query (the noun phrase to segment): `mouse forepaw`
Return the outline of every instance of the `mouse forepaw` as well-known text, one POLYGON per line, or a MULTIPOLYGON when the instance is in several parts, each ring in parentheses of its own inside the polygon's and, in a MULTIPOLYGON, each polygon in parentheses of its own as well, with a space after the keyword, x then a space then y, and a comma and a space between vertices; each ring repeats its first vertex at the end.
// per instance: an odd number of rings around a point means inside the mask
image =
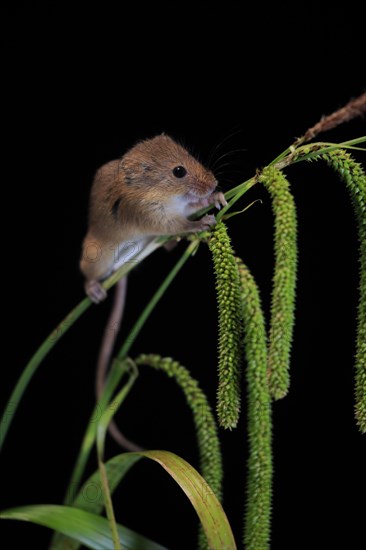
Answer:
POLYGON ((204 215, 199 221, 200 225, 201 223, 202 230, 206 230, 215 225, 216 225, 217 221, 214 215, 204 215))
POLYGON ((107 293, 103 286, 98 281, 94 280, 88 280, 85 284, 85 289, 86 293, 91 300, 95 303, 99 303, 105 299, 107 295, 107 293))
POLYGON ((222 205, 223 207, 227 205, 227 202, 223 193, 221 192, 215 192, 210 196, 210 200, 209 198, 211 204, 215 204, 215 206, 219 211, 221 208, 222 205))

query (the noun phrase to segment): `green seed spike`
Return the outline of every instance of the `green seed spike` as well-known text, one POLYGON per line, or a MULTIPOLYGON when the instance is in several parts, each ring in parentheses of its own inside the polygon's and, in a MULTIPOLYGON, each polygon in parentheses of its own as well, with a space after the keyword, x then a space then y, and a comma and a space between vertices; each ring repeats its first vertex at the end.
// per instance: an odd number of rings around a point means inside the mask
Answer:
POLYGON ((358 228, 359 243, 360 247, 359 251, 360 273, 359 300, 357 326, 357 335, 355 361, 355 415, 357 423, 362 433, 366 433, 366 176, 360 164, 355 161, 348 152, 340 149, 322 155, 322 157, 333 169, 337 171, 341 178, 345 183, 350 194, 356 217, 358 228))
POLYGON ((219 222, 211 232, 208 243, 212 255, 216 280, 216 289, 219 317, 219 344, 217 407, 217 412, 220 426, 231 429, 236 427, 240 410, 240 370, 242 358, 242 351, 241 340, 242 330, 240 300, 240 282, 234 254, 226 228, 223 222, 219 222))
MULTIPOLYGON (((169 377, 174 378, 183 391, 187 402, 192 411, 196 429, 200 460, 200 471, 210 488, 221 502, 222 498, 222 488, 223 474, 222 459, 217 427, 211 408, 205 395, 199 386, 197 381, 192 377, 187 369, 172 358, 149 354, 150 355, 140 355, 135 362, 136 366, 144 365, 148 365, 158 370, 164 371, 169 377)), ((202 528, 199 531, 199 550, 205 550, 208 548, 206 538, 202 528)), ((204 491, 203 498, 207 495, 207 485, 201 489, 204 491)))
POLYGON ((270 165, 264 169, 259 178, 271 196, 275 227, 274 246, 275 263, 271 307, 271 314, 269 338, 268 365, 268 375, 270 392, 274 399, 280 399, 287 394, 289 387, 289 373, 290 355, 293 336, 297 263, 297 221, 295 203, 289 187, 289 183, 281 171, 270 165))
POLYGON ((244 341, 247 364, 246 379, 247 377, 248 425, 249 449, 247 491, 246 509, 244 525, 244 547, 248 550, 265 550, 269 548, 271 511, 272 482, 271 426, 271 397, 269 392, 267 376, 267 347, 265 323, 260 301, 258 289, 253 277, 248 269, 239 258, 236 258, 241 284, 241 299, 244 329, 244 341))

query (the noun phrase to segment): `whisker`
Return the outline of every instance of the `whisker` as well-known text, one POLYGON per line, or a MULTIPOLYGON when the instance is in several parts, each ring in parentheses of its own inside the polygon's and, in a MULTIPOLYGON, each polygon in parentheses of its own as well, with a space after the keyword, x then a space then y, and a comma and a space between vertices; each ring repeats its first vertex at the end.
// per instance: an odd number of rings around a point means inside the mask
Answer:
POLYGON ((208 165, 210 166, 215 154, 219 151, 222 146, 235 136, 239 134, 239 133, 243 131, 243 129, 239 127, 240 128, 234 129, 227 135, 216 145, 212 148, 210 155, 209 153, 208 161, 208 165))
POLYGON ((233 169, 229 170, 223 170, 215 171, 215 176, 219 174, 225 174, 232 173, 243 174, 243 171, 238 169, 233 169))
POLYGON ((230 179, 233 179, 242 181, 244 180, 243 176, 243 172, 238 170, 239 171, 230 171, 230 174, 226 171, 222 173, 216 174, 215 175, 218 181, 220 185, 222 180, 227 181, 230 179))
POLYGON ((211 169, 215 169, 215 167, 219 162, 221 160, 231 155, 233 155, 240 152, 247 152, 247 149, 243 148, 239 148, 241 149, 236 149, 225 153, 221 155, 218 159, 217 158, 213 164, 212 163, 211 169))
POLYGON ((239 161, 229 161, 231 162, 226 162, 221 164, 211 171, 214 171, 214 173, 215 173, 225 167, 230 166, 234 166, 235 164, 237 165, 239 161))
POLYGON ((208 165, 211 166, 211 162, 212 162, 215 156, 226 143, 234 137, 243 132, 243 129, 239 127, 236 128, 236 130, 234 126, 234 129, 213 147, 210 154, 209 153, 208 161, 208 165))

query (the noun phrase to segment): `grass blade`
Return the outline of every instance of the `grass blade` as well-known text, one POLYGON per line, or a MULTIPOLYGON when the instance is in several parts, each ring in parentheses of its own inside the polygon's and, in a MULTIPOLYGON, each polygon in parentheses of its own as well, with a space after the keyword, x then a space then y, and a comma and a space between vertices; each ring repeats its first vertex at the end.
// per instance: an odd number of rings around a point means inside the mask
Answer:
MULTIPOLYGON (((0 512, 0 519, 10 519, 30 522, 56 530, 64 534, 90 549, 97 550, 113 549, 113 542, 108 521, 104 518, 77 508, 57 505, 29 505, 10 509, 0 512)), ((117 525, 118 533, 120 539, 123 543, 124 550, 167 550, 166 548, 121 525, 117 525)))
POLYGON ((145 451, 142 455, 159 463, 171 476, 179 485, 189 499, 199 517, 206 536, 209 548, 213 550, 236 550, 236 545, 231 528, 225 513, 219 501, 207 483, 193 467, 180 457, 168 451, 145 451))

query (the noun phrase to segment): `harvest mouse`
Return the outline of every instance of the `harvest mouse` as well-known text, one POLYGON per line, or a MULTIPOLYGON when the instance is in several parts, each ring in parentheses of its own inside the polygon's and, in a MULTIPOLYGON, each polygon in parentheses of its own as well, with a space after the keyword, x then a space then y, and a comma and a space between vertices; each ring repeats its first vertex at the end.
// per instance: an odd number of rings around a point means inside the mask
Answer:
MULTIPOLYGON (((167 135, 163 134, 137 143, 119 159, 107 163, 97 171, 91 190, 88 232, 84 240, 80 268, 85 277, 85 291, 92 301, 97 303, 105 299, 107 293, 100 283, 129 259, 132 249, 141 250, 154 236, 193 233, 205 230, 216 223, 214 215, 205 215, 197 221, 192 221, 187 218, 200 209, 212 205, 218 208, 227 204, 222 192, 216 192, 217 182, 212 172, 206 168, 184 148, 167 135)), ((102 344, 97 367, 97 393, 98 399, 103 390, 106 373, 118 327, 123 313, 127 280, 126 276, 118 283, 115 296, 115 301, 102 344)), ((135 451, 138 447, 124 438, 115 425, 111 424, 110 431, 122 446, 135 451)))
POLYGON ((223 194, 215 191, 217 182, 213 174, 188 153, 189 152, 167 135, 162 134, 151 139, 139 142, 120 159, 109 162, 100 168, 96 173, 91 192, 88 232, 84 240, 80 268, 86 279, 85 290, 91 300, 97 303, 106 298, 106 292, 100 283, 121 265, 131 253, 131 243, 141 248, 152 237, 162 235, 173 235, 203 231, 215 223, 214 215, 206 215, 198 221, 190 221, 188 217, 201 208, 214 204, 218 206, 227 204, 223 194))

